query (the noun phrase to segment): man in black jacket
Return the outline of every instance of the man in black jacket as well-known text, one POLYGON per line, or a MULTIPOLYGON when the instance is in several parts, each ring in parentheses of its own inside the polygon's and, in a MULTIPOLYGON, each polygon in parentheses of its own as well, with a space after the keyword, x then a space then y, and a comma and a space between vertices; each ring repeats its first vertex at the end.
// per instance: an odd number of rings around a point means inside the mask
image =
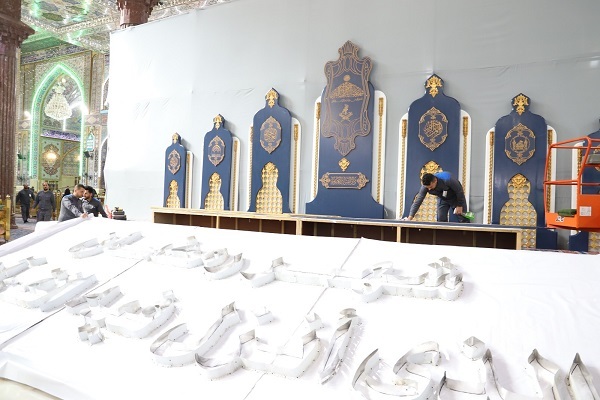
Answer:
POLYGON ((83 205, 83 209, 89 214, 93 214, 96 218, 100 213, 104 218, 108 218, 99 199, 94 197, 96 191, 90 186, 85 186, 83 205))
POLYGON ((409 212, 408 220, 412 220, 420 207, 427 194, 438 196, 437 215, 437 221, 442 222, 448 222, 448 213, 450 208, 454 209, 454 213, 458 216, 459 222, 470 222, 460 214, 466 211, 467 205, 463 188, 460 182, 452 177, 446 172, 435 174, 425 173, 422 178, 422 186, 414 200, 409 212))
POLYGON ((16 203, 19 203, 21 207, 21 211, 23 222, 26 223, 28 222, 30 206, 31 202, 34 198, 32 192, 27 184, 24 184, 22 190, 17 193, 16 199, 16 203))

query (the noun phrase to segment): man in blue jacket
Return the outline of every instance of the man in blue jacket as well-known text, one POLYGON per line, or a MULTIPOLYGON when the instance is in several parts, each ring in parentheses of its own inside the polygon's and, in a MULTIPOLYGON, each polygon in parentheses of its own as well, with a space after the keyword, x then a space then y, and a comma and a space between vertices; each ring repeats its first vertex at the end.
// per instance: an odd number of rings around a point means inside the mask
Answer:
POLYGON ((437 221, 442 222, 448 222, 448 213, 451 207, 458 218, 460 222, 469 222, 469 220, 461 215, 466 210, 467 206, 463 188, 459 181, 451 177, 450 173, 444 172, 434 174, 427 173, 422 176, 422 186, 414 200, 409 212, 408 220, 412 220, 420 207, 427 194, 438 196, 437 215, 437 221))

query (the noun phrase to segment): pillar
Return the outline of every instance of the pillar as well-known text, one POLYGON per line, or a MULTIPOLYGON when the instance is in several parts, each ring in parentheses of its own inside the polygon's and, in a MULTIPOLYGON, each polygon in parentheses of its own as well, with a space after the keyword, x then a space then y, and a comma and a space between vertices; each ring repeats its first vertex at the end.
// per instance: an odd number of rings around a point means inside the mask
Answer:
POLYGON ((153 8, 158 4, 159 0, 117 0, 118 9, 120 10, 120 28, 123 29, 132 26, 143 24, 147 22, 151 13, 153 8))
MULTIPOLYGON (((8 194, 14 199, 15 170, 16 166, 15 157, 16 114, 17 50, 25 39, 35 31, 21 21, 21 0, 0 0, 0 197, 4 198, 8 194)), ((15 228, 14 217, 11 217, 11 225, 15 228)))

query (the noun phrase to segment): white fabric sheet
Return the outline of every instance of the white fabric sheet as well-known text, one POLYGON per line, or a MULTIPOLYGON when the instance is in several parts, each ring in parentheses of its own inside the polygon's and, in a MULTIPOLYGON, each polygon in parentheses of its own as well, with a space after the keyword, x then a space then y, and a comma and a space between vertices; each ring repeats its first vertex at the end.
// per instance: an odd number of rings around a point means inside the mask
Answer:
MULTIPOLYGON (((459 343, 473 335, 484 341, 492 351, 500 382, 509 389, 524 394, 535 395, 535 381, 523 372, 530 352, 536 347, 542 356, 559 365, 564 377, 577 351, 598 383, 600 366, 600 348, 596 339, 600 326, 600 300, 597 289, 600 256, 587 255, 401 244, 368 240, 320 238, 171 226, 141 222, 91 221, 90 227, 102 234, 111 230, 142 231, 145 239, 131 246, 140 250, 170 242, 184 242, 189 235, 196 235, 204 250, 226 247, 231 254, 242 252, 247 261, 246 271, 260 271, 269 266, 272 259, 281 256, 295 269, 316 272, 343 268, 348 272, 359 271, 379 262, 392 261, 395 267, 409 274, 424 273, 428 264, 446 255, 464 274, 465 289, 462 297, 453 302, 386 296, 372 303, 363 303, 358 295, 348 290, 276 282, 254 289, 238 275, 223 280, 209 281, 203 274, 202 268, 186 269, 143 260, 94 290, 103 290, 119 284, 125 296, 118 304, 134 299, 151 304, 166 290, 174 290, 179 312, 169 323, 144 339, 127 339, 106 330, 104 342, 91 346, 79 340, 76 328, 83 324, 83 318, 60 311, 5 343, 0 352, 0 376, 25 383, 64 399, 151 398, 199 398, 258 399, 282 396, 292 399, 319 398, 343 399, 360 398, 349 385, 356 368, 366 355, 378 347, 384 363, 391 367, 406 351, 426 341, 438 341, 446 357, 441 364, 453 379, 474 379, 474 369, 465 364, 459 354, 459 343), (154 364, 149 348, 154 339, 171 327, 186 322, 193 333, 201 335, 220 315, 221 308, 234 300, 244 320, 209 353, 211 357, 223 356, 235 349, 238 335, 256 326, 250 311, 265 307, 276 317, 272 323, 257 328, 257 334, 272 344, 281 344, 302 329, 303 316, 314 311, 323 319, 325 327, 316 333, 325 346, 337 324, 339 310, 351 307, 357 310, 360 324, 339 372, 325 385, 319 384, 318 373, 325 362, 323 354, 298 380, 243 369, 218 380, 207 380, 197 365, 167 368, 154 364)), ((107 263, 114 262, 103 255, 87 259, 85 266, 96 273, 118 274, 107 269, 107 263)), ((64 242, 62 251, 86 238, 76 234, 78 227, 72 227, 51 240, 64 242)), ((45 249, 45 240, 30 249, 45 249)))

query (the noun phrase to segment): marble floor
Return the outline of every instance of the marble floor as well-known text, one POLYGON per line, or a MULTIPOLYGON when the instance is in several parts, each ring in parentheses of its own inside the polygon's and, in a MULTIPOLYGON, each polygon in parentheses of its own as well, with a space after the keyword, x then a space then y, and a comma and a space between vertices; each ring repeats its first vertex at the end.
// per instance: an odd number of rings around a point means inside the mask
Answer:
MULTIPOLYGON (((15 218, 18 229, 11 229, 11 241, 27 235, 31 233, 35 230, 36 222, 37 222, 35 218, 30 218, 27 223, 23 223, 23 221, 20 215, 16 215, 15 218)), ((0 237, 0 245, 6 243, 2 237, 0 237)))

